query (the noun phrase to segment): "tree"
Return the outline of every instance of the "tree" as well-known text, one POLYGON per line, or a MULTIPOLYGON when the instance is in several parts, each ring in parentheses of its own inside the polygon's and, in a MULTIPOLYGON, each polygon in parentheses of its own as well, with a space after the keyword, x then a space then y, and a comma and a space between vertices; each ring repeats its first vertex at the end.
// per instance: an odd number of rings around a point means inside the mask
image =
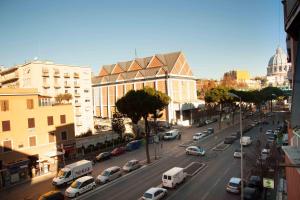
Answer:
POLYGON ((59 94, 55 96, 55 100, 57 103, 61 104, 64 99, 63 98, 63 94, 59 94))
POLYGON ((67 101, 68 102, 72 99, 72 95, 69 93, 65 93, 63 94, 59 94, 55 96, 55 99, 57 103, 61 104, 64 102, 62 101, 67 101))
POLYGON ((67 93, 63 94, 63 100, 67 101, 68 102, 72 99, 72 95, 70 93, 67 93))
POLYGON ((113 115, 112 122, 111 120, 112 130, 118 134, 121 139, 125 131, 124 119, 124 115, 122 113, 116 112, 113 115))
POLYGON ((162 111, 170 102, 170 97, 164 93, 157 91, 152 88, 147 87, 138 91, 131 90, 124 96, 117 101, 116 104, 118 111, 124 114, 130 118, 134 124, 137 124, 140 119, 143 118, 145 125, 145 132, 146 150, 147 162, 150 163, 150 160, 148 143, 150 132, 148 121, 148 117, 151 115, 155 115, 158 111, 162 111))
POLYGON ((221 128, 221 124, 222 114, 223 114, 225 105, 228 105, 232 103, 232 99, 233 99, 228 93, 229 89, 225 87, 219 86, 210 90, 205 93, 205 101, 206 103, 210 103, 218 105, 220 109, 219 114, 219 128, 221 128))

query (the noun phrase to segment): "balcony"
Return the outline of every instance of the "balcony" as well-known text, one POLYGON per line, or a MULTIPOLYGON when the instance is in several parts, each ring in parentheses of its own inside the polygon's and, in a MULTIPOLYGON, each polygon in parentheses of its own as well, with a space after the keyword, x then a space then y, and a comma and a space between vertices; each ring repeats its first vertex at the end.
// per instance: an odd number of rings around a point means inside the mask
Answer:
POLYGON ((62 87, 58 84, 56 84, 55 83, 54 88, 58 89, 62 87))
POLYGON ((76 124, 78 126, 82 126, 82 122, 81 121, 77 121, 76 124))
POLYGON ((59 78, 60 76, 60 72, 59 71, 55 71, 54 76, 55 77, 59 78))
POLYGON ((75 103, 75 107, 81 107, 81 103, 77 103, 79 102, 75 103))
POLYGON ((76 88, 80 88, 80 84, 79 83, 75 83, 74 86, 76 88))
POLYGON ((43 77, 49 77, 49 71, 43 71, 42 74, 43 77))
POLYGON ((43 83, 43 88, 50 88, 50 85, 47 83, 43 83))
POLYGON ((65 83, 64 86, 66 88, 70 88, 72 86, 68 83, 65 83))
POLYGON ((70 78, 70 74, 68 73, 64 73, 64 78, 70 78))
POLYGON ((75 93, 74 95, 75 97, 79 97, 82 96, 78 93, 75 93))
POLYGON ((76 109, 75 115, 77 116, 81 116, 82 115, 81 111, 77 110, 76 109))
POLYGON ((19 79, 19 75, 18 72, 13 72, 13 73, 2 75, 2 77, 0 79, 0 83, 4 84, 14 82, 18 80, 19 79))
POLYGON ((80 78, 79 74, 78 73, 74 73, 73 77, 77 79, 80 78))

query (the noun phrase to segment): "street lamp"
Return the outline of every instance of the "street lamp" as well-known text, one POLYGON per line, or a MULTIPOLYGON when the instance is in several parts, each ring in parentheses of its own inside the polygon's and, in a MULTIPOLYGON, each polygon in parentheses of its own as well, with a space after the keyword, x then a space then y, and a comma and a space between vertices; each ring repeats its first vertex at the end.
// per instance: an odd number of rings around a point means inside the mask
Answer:
POLYGON ((243 173, 243 146, 241 141, 242 139, 243 134, 242 133, 242 109, 241 109, 242 107, 241 102, 242 104, 241 97, 233 93, 229 93, 228 92, 229 96, 234 97, 239 99, 240 103, 239 102, 240 112, 240 138, 241 154, 241 200, 245 199, 244 198, 243 189, 244 191, 243 173))
POLYGON ((272 103, 273 97, 276 97, 276 94, 272 93, 271 96, 271 114, 272 112, 272 103))

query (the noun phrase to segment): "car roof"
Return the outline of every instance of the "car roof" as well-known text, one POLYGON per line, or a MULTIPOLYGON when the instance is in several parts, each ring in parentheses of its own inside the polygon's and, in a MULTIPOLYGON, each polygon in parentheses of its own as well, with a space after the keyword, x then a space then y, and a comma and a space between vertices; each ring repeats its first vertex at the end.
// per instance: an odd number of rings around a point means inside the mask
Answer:
POLYGON ((196 148, 200 149, 202 147, 194 146, 189 146, 186 148, 196 148))
POLYGON ((153 194, 157 191, 163 189, 158 187, 157 187, 153 187, 149 189, 144 193, 148 193, 153 194))
POLYGON ((240 178, 232 177, 229 182, 239 184, 241 180, 240 178))
POLYGON ((135 162, 139 160, 136 159, 132 159, 132 160, 127 161, 129 162, 135 162))
POLYGON ((83 182, 90 179, 94 179, 93 178, 92 176, 84 176, 82 177, 77 179, 76 181, 81 182, 83 182))
POLYGON ((110 167, 104 170, 111 171, 115 169, 119 169, 121 167, 116 166, 110 167))
POLYGON ((204 134, 202 132, 198 132, 196 133, 195 134, 195 135, 204 134))

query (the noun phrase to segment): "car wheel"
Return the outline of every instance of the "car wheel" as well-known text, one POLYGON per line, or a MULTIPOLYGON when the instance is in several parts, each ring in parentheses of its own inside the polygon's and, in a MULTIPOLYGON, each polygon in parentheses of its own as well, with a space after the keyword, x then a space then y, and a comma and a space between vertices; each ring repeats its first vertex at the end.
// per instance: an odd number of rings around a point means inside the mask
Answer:
POLYGON ((77 193, 76 192, 75 197, 78 197, 79 195, 79 193, 77 193))
POLYGON ((187 150, 186 154, 189 155, 189 152, 187 150))
POLYGON ((92 189, 93 191, 96 187, 97 186, 93 185, 92 189))

